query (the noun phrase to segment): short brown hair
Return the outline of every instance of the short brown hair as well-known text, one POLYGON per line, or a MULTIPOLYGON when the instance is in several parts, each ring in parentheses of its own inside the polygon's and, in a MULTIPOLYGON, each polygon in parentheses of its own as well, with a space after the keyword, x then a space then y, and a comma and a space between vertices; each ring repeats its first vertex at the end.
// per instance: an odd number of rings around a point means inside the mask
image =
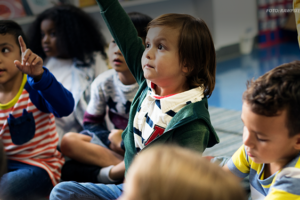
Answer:
POLYGON ((218 165, 211 163, 206 159, 202 157, 200 153, 178 146, 158 144, 144 150, 138 155, 137 155, 129 169, 125 180, 133 185, 125 186, 125 193, 127 187, 138 186, 135 194, 137 199, 144 200, 164 200, 168 199, 177 200, 187 199, 192 200, 245 200, 244 192, 238 181, 233 175, 228 173, 221 169, 218 165))
POLYGON ((198 19, 192 16, 185 14, 172 14, 165 14, 158 17, 151 21, 148 26, 148 30, 153 27, 158 26, 167 26, 173 28, 178 28, 180 31, 178 46, 179 54, 179 60, 182 65, 188 68, 187 80, 190 88, 193 88, 204 85, 204 95, 208 97, 211 96, 215 86, 216 60, 216 55, 213 40, 210 32, 206 24, 202 19, 198 19))
POLYGON ((250 105, 251 109, 254 113, 266 116, 276 116, 282 111, 286 109, 287 113, 286 122, 290 137, 300 133, 300 66, 300 61, 296 61, 281 65, 271 70, 262 76, 255 80, 248 81, 247 88, 243 95, 243 101, 245 101, 250 105))

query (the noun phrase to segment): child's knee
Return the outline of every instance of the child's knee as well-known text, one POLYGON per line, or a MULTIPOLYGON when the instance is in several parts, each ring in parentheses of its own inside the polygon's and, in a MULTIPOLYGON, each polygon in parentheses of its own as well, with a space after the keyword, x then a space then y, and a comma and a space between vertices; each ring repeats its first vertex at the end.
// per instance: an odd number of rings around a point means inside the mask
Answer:
POLYGON ((50 194, 50 198, 48 199, 52 200, 67 199, 69 199, 72 192, 71 191, 76 187, 74 182, 70 182, 72 181, 68 182, 62 182, 56 185, 52 190, 50 194))
POLYGON ((66 155, 70 154, 72 152, 74 144, 76 144, 77 138, 76 140, 78 133, 68 132, 70 133, 67 133, 63 136, 60 147, 62 153, 66 155))

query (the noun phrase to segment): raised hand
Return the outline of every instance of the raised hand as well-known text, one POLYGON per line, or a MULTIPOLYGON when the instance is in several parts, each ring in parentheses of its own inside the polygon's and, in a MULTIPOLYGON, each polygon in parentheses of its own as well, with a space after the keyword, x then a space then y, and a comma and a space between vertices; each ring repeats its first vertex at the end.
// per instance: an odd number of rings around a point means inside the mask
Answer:
POLYGON ((18 38, 21 50, 22 56, 22 61, 20 62, 19 60, 15 60, 14 63, 19 70, 26 74, 27 74, 37 80, 38 80, 41 78, 44 71, 43 66, 43 59, 34 53, 29 49, 27 49, 26 45, 22 37, 20 35, 19 38, 18 38))

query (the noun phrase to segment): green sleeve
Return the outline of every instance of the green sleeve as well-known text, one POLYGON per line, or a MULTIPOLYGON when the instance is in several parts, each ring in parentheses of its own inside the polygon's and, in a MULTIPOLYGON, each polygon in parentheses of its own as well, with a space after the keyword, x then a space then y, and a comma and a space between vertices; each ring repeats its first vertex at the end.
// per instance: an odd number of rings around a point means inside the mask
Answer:
POLYGON ((174 142, 179 145, 183 147, 191 149, 202 153, 206 148, 209 140, 210 133, 209 129, 202 120, 197 120, 184 125, 174 132, 173 136, 172 137, 172 142, 174 142))
POLYGON ((143 72, 141 64, 141 59, 145 48, 140 37, 138 37, 138 34, 131 20, 118 1, 119 0, 96 0, 101 10, 101 14, 113 37, 121 51, 131 72, 135 78, 139 85, 144 79, 143 72))

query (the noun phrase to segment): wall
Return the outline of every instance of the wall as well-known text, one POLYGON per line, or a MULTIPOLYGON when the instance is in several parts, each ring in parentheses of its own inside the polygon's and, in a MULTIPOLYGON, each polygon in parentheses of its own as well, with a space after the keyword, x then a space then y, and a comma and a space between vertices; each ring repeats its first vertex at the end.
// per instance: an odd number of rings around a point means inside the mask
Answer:
POLYGON ((256 1, 254 0, 213 0, 214 26, 214 37, 216 49, 239 42, 240 35, 248 28, 253 28, 255 34, 259 33, 258 32, 257 14, 256 1))
MULTIPOLYGON (((204 19, 210 29, 214 40, 216 50, 226 46, 238 43, 240 36, 246 28, 251 27, 253 28, 255 33, 257 33, 256 0, 167 0, 165 1, 127 7, 124 8, 126 12, 136 11, 144 13, 154 18, 165 13, 186 13, 204 19)), ((108 42, 110 39, 110 34, 99 12, 94 12, 90 14, 99 22, 102 31, 108 42)), ((24 29, 26 32, 28 28, 28 24, 22 24, 24 29)))

